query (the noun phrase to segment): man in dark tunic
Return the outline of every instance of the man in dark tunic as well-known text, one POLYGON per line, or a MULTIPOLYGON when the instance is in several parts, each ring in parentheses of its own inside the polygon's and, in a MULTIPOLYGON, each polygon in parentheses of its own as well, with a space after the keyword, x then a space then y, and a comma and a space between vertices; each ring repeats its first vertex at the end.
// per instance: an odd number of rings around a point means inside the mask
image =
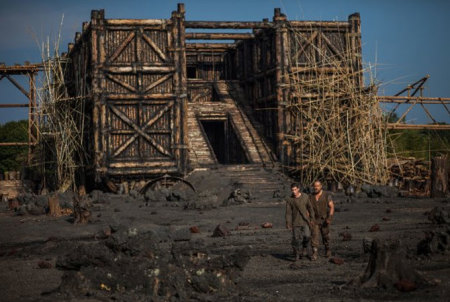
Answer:
POLYGON ((311 215, 313 210, 310 203, 309 196, 300 191, 300 186, 296 183, 292 183, 291 188, 292 196, 286 199, 286 228, 292 231, 292 239, 291 243, 293 248, 295 261, 299 260, 302 256, 306 256, 307 252, 307 247, 310 241, 311 231, 310 233, 311 215))
POLYGON ((330 193, 323 191, 321 181, 315 181, 313 187, 313 193, 310 197, 311 204, 314 210, 314 214, 311 233, 312 235, 311 244, 313 249, 313 253, 311 257, 313 261, 317 260, 318 255, 319 239, 320 235, 322 236, 322 240, 325 247, 326 257, 331 257, 330 242, 330 226, 334 212, 334 203, 331 197, 330 193))

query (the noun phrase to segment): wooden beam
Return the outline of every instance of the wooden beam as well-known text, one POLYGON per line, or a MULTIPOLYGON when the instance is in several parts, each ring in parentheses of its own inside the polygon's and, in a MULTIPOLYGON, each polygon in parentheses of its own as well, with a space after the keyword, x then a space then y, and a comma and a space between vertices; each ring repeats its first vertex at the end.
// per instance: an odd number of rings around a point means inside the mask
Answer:
POLYGON ((26 65, 8 66, 1 65, 3 66, 0 66, 0 74, 3 75, 7 74, 11 75, 16 74, 22 74, 33 73, 39 71, 43 69, 43 65, 41 64, 30 64, 26 65))
POLYGON ((27 146, 31 144, 27 142, 0 142, 0 146, 27 146))
POLYGON ((448 104, 450 103, 450 98, 434 97, 418 97, 398 96, 377 96, 378 101, 384 103, 408 103, 412 100, 414 100, 418 102, 416 103, 429 104, 441 104, 445 103, 448 104))
POLYGON ((106 74, 106 77, 117 84, 129 90, 129 91, 137 93, 138 92, 136 88, 125 82, 124 82, 110 74, 106 74))
POLYGON ((0 108, 8 108, 23 107, 29 107, 29 104, 0 104, 0 108))
POLYGON ((291 67, 291 74, 294 73, 336 73, 349 72, 351 71, 349 67, 302 67, 298 66, 300 67, 291 67))
POLYGON ((29 98, 29 94, 16 80, 12 78, 8 75, 5 75, 6 78, 15 86, 28 98, 29 98))
POLYGON ((176 69, 172 66, 105 66, 104 70, 111 73, 135 73, 139 72, 156 73, 165 73, 172 72, 176 69))
POLYGON ((406 124, 388 123, 387 125, 387 129, 398 130, 420 130, 424 129, 433 130, 450 130, 450 124, 441 125, 431 124, 406 124))
POLYGON ((140 100, 142 99, 147 100, 166 100, 173 99, 177 96, 174 94, 143 94, 145 95, 139 94, 119 94, 112 93, 108 94, 105 94, 105 98, 111 100, 119 100, 117 101, 126 100, 140 100))
POLYGON ((167 20, 165 19, 109 19, 105 20, 106 25, 117 26, 124 26, 122 25, 131 26, 149 26, 162 25, 167 24, 167 20))
POLYGON ((186 33, 186 39, 195 40, 238 40, 253 39, 254 35, 250 33, 186 33))
POLYGON ((108 61, 111 62, 115 60, 122 52, 128 44, 132 41, 135 36, 135 32, 131 32, 126 39, 122 41, 122 42, 119 46, 114 52, 111 56, 108 61))
POLYGON ((350 26, 349 22, 345 21, 288 21, 288 23, 291 27, 300 28, 304 28, 310 30, 312 29, 310 28, 318 28, 325 29, 323 28, 338 29, 348 29, 350 26))
POLYGON ((239 21, 185 21, 185 28, 208 28, 217 29, 221 28, 242 29, 265 28, 271 28, 273 27, 272 23, 266 22, 239 21))
POLYGON ((153 88, 157 86, 166 81, 174 75, 171 73, 169 73, 155 81, 156 82, 153 82, 144 88, 144 92, 147 92, 153 88))
POLYGON ((186 43, 186 47, 187 51, 191 50, 192 49, 226 49, 235 48, 235 44, 227 43, 186 43))
POLYGON ((167 61, 167 57, 166 56, 158 46, 153 41, 153 40, 144 33, 143 32, 142 37, 148 44, 158 55, 163 61, 167 61))

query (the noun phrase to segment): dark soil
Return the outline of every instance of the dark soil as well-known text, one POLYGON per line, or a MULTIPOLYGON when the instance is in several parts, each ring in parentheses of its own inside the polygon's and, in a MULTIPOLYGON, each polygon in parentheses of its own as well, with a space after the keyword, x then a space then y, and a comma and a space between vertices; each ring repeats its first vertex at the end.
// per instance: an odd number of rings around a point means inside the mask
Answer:
POLYGON ((210 173, 211 177, 190 176, 198 181, 196 194, 184 188, 174 188, 168 192, 136 196, 96 193, 92 201, 90 222, 84 225, 74 224, 72 216, 54 217, 26 214, 19 216, 2 205, 0 216, 0 285, 1 301, 273 301, 341 301, 351 300, 444 301, 450 296, 449 216, 450 208, 449 199, 424 199, 385 197, 348 198, 339 194, 335 195, 336 213, 331 229, 333 259, 328 259, 322 256, 315 263, 306 258, 294 263, 290 245, 290 232, 284 228, 284 204, 278 196, 288 194, 289 183, 276 194, 261 194, 253 188, 247 195, 246 186, 238 186, 231 180, 222 181, 210 173), (375 240, 384 243, 395 242, 402 247, 402 261, 414 275, 418 273, 427 282, 412 284, 407 280, 393 280, 394 286, 377 285, 376 281, 365 287, 352 281, 365 273, 370 257, 370 244, 375 240), (211 236, 220 224, 221 236, 211 236), (262 228, 265 222, 271 223, 273 228, 262 228), (380 227, 375 231, 369 231, 374 224, 380 227), (238 188, 242 191, 238 195, 232 193, 238 188), (224 202, 231 196, 233 202, 224 202))

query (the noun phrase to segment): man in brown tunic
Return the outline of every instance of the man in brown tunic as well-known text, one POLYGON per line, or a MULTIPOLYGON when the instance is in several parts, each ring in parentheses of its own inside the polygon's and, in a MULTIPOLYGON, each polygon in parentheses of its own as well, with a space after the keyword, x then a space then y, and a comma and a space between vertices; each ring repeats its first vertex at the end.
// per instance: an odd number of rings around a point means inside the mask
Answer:
POLYGON ((293 249, 296 262, 298 260, 307 253, 307 247, 309 243, 311 234, 310 229, 312 208, 310 202, 308 195, 301 192, 299 184, 293 183, 291 187, 292 196, 286 199, 286 228, 292 231, 292 240, 291 242, 293 249), (302 252, 300 249, 302 246, 302 252))
POLYGON ((311 244, 313 249, 313 253, 311 257, 313 261, 317 260, 318 254, 319 238, 321 234, 322 240, 325 247, 326 253, 326 257, 331 257, 330 242, 330 226, 334 212, 334 204, 330 194, 327 192, 323 191, 321 181, 315 181, 313 187, 314 194, 310 196, 311 204, 314 210, 314 214, 312 228, 311 232, 312 234, 311 244))

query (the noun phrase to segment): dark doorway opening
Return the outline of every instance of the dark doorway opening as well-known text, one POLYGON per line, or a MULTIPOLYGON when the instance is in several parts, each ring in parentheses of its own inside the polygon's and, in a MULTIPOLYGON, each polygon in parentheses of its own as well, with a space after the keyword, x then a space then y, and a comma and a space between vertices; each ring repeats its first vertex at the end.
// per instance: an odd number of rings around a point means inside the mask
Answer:
POLYGON ((197 77, 197 68, 194 66, 187 66, 187 78, 192 79, 196 79, 197 77))
POLYGON ((220 164, 245 164, 249 162, 242 146, 231 124, 227 118, 223 120, 201 120, 201 123, 211 147, 217 159, 220 164))

